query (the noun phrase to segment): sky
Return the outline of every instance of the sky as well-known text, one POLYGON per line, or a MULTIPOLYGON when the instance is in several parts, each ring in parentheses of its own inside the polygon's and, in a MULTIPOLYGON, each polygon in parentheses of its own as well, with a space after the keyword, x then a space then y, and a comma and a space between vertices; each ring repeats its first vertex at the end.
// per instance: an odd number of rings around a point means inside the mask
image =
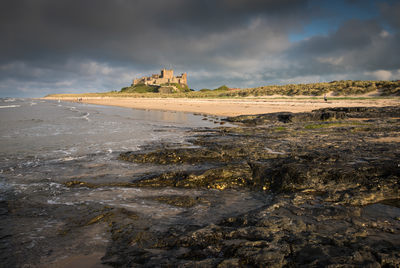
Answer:
POLYGON ((400 80, 400 0, 394 0, 77 0, 0 0, 0 97, 39 97, 54 93, 106 92, 129 86, 134 78, 159 73, 161 68, 173 68, 176 74, 187 72, 189 87, 193 89, 212 88, 225 84, 230 87, 243 88, 277 84, 327 82, 335 80, 400 80))

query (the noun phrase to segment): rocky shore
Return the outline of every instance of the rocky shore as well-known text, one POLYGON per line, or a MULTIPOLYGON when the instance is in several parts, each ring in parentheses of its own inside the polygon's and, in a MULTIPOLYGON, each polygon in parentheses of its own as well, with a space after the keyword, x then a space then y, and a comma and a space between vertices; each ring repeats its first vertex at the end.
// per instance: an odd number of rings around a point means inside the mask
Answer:
MULTIPOLYGON (((126 152, 120 155, 121 160, 144 164, 150 163, 175 168, 144 175, 124 184, 123 187, 163 187, 236 191, 247 190, 258 192, 264 204, 239 216, 227 217, 212 224, 181 224, 162 231, 144 227, 149 225, 141 216, 123 211, 108 210, 90 222, 106 221, 111 227, 112 242, 103 258, 103 263, 117 267, 277 267, 400 267, 400 107, 347 107, 342 108, 326 108, 304 113, 279 113, 233 117, 225 119, 236 126, 194 130, 190 146, 178 146, 171 144, 149 146, 140 151, 126 152)), ((206 197, 177 195, 155 197, 154 201, 188 209, 188 215, 195 212, 197 206, 207 207, 212 205, 206 197)), ((107 183, 97 185, 78 181, 70 181, 65 184, 70 187, 106 187, 107 183)))

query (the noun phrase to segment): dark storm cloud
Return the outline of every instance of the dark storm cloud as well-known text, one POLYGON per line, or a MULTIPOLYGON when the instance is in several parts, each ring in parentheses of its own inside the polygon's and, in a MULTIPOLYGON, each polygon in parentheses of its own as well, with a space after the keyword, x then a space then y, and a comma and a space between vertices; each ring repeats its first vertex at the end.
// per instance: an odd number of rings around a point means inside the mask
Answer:
POLYGON ((32 83, 33 90, 47 87, 46 93, 57 87, 56 80, 64 90, 90 88, 104 90, 117 89, 128 84, 131 78, 156 70, 163 66, 171 67, 194 74, 191 81, 199 81, 204 78, 208 84, 215 84, 219 80, 244 81, 246 71, 250 72, 259 67, 259 60, 273 54, 281 52, 289 47, 288 35, 290 31, 300 30, 303 23, 309 21, 307 14, 309 10, 306 0, 203 0, 139 0, 135 1, 121 0, 112 1, 108 0, 87 1, 61 0, 57 1, 45 0, 2 1, 0 11, 0 34, 6 42, 0 42, 0 78, 3 82, 3 88, 7 83, 14 85, 32 83), (88 77, 98 82, 87 84, 88 77), (242 76, 234 72, 242 68, 242 76))
MULTIPOLYGON (((123 0, 111 1, 107 0, 89 1, 42 1, 27 1, 4 1, 1 9, 1 32, 7 41, 0 45, 3 55, 2 59, 31 59, 47 57, 79 56, 109 60, 127 61, 132 60, 141 63, 151 61, 160 63, 178 58, 181 62, 188 56, 199 56, 206 52, 212 54, 221 51, 235 55, 246 45, 264 38, 263 34, 279 35, 284 33, 295 25, 302 11, 306 8, 305 1, 279 1, 257 0, 250 1, 210 0, 201 1, 179 0, 127 1, 123 0), (269 18, 261 23, 269 23, 265 27, 267 31, 246 36, 249 40, 227 40, 223 47, 215 48, 208 38, 214 38, 216 42, 224 42, 223 38, 230 34, 235 37, 234 32, 239 29, 245 30, 257 21, 269 18), (282 23, 284 17, 287 22, 282 23)), ((271 45, 270 49, 274 50, 275 46, 271 45)))
MULTIPOLYGON (((302 31, 304 26, 313 24, 315 19, 330 19, 341 14, 322 4, 326 1, 298 0, 141 0, 132 1, 124 0, 34 0, 10 0, 0 2, 0 33, 3 40, 0 44, 0 91, 9 93, 14 88, 21 95, 42 95, 54 92, 74 92, 115 90, 130 84, 132 78, 157 72, 161 67, 172 67, 178 72, 189 72, 189 85, 194 88, 213 87, 223 84, 242 87, 263 85, 273 83, 299 82, 329 79, 366 77, 370 74, 393 78, 400 66, 396 50, 399 45, 399 4, 389 0, 377 4, 381 16, 366 20, 354 19, 342 22, 336 30, 298 42, 289 41, 290 34, 302 31)), ((363 5, 363 1, 343 0, 341 5, 351 4, 353 8, 363 5)))
POLYGON ((328 53, 332 53, 340 51, 358 50, 370 45, 377 34, 378 36, 382 29, 375 21, 368 21, 352 20, 346 22, 335 32, 327 36, 319 36, 313 37, 299 44, 299 50, 293 49, 292 53, 311 54, 315 55, 328 53))

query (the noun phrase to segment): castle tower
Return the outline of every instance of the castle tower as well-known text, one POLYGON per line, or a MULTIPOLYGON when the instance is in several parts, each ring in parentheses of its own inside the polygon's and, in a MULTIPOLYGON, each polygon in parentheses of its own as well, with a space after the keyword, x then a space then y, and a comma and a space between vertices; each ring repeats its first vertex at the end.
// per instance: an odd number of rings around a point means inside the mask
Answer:
POLYGON ((187 73, 182 73, 181 85, 182 84, 186 84, 187 86, 187 73))
POLYGON ((173 70, 168 70, 164 68, 161 71, 161 78, 172 79, 174 77, 173 74, 173 70))

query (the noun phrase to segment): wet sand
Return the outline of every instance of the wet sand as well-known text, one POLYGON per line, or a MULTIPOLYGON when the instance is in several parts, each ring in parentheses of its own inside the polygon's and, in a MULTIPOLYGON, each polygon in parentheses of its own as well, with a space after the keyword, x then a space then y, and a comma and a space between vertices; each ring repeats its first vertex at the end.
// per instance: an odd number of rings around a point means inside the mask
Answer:
POLYGON ((94 254, 86 255, 80 255, 70 256, 60 260, 54 263, 52 263, 44 267, 53 268, 72 268, 70 267, 79 268, 103 268, 112 267, 101 263, 101 257, 104 256, 104 253, 92 253, 94 254))
MULTIPOLYGON (((81 102, 92 104, 116 106, 140 109, 162 110, 209 114, 220 116, 231 116, 257 114, 280 112, 308 112, 317 109, 329 107, 355 107, 359 106, 370 107, 395 106, 400 105, 400 98, 382 99, 332 99, 325 102, 322 97, 319 99, 312 98, 286 97, 279 98, 275 97, 258 99, 199 99, 177 98, 150 98, 108 97, 84 97, 81 102)), ((77 98, 65 97, 62 101, 77 101, 77 98)), ((49 97, 45 99, 58 99, 60 98, 49 97)))

